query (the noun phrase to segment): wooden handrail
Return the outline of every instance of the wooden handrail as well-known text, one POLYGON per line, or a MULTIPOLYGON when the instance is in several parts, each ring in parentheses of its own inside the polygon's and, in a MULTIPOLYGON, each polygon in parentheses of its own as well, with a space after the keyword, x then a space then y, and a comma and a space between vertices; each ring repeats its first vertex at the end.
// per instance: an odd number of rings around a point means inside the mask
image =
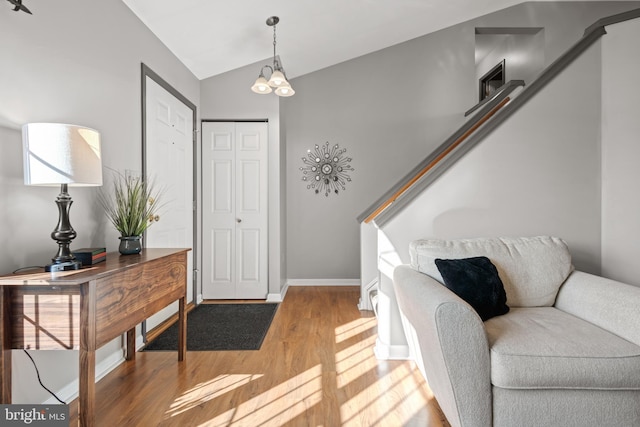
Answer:
POLYGON ((432 161, 418 172, 414 177, 409 180, 399 189, 363 221, 368 224, 422 177, 467 138, 510 101, 510 97, 506 97, 458 138, 432 161))

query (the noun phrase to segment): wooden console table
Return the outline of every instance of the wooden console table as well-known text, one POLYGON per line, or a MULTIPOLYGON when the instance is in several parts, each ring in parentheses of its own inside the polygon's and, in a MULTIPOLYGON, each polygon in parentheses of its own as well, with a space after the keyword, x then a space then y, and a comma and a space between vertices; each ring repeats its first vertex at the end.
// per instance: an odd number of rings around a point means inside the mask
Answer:
POLYGON ((186 351, 186 309, 187 253, 190 249, 144 249, 141 254, 122 256, 117 253, 109 253, 105 262, 79 270, 54 273, 25 274, 0 277, 0 313, 2 320, 0 331, 0 341, 2 345, 0 356, 0 403, 11 403, 11 349, 79 349, 79 426, 95 425, 95 353, 98 348, 126 332, 126 360, 135 359, 135 326, 174 301, 179 300, 179 329, 178 360, 183 361, 186 351))

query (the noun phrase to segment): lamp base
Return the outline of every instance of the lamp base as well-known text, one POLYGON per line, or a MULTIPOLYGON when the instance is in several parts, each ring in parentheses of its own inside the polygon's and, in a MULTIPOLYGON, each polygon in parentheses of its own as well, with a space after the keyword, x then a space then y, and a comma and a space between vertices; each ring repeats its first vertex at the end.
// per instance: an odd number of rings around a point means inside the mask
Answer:
POLYGON ((53 263, 45 266, 45 272, 56 272, 74 270, 79 270, 83 264, 77 260, 73 260, 59 263, 53 263))
POLYGON ((58 250, 55 256, 51 259, 52 263, 45 266, 45 272, 56 272, 80 269, 82 265, 81 261, 76 259, 70 250, 70 244, 76 236, 76 232, 72 227, 69 220, 69 211, 73 202, 68 192, 68 184, 64 183, 61 186, 61 191, 56 200, 59 213, 58 223, 55 229, 51 234, 51 238, 58 244, 58 250))

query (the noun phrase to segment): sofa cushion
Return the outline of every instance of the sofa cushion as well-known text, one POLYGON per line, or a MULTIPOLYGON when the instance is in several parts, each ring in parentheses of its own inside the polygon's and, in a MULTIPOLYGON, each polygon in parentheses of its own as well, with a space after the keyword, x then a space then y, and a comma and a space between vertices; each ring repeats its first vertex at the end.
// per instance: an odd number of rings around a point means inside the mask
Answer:
POLYGON ((510 307, 553 306, 559 287, 573 270, 571 259, 567 246, 561 239, 554 237, 540 236, 538 237, 465 239, 455 240, 427 239, 413 241, 410 245, 411 267, 426 274, 443 283, 443 279, 435 264, 435 258, 454 259, 486 256, 495 265, 502 280, 510 307))
POLYGON ((609 390, 640 390, 640 347, 590 323, 552 307, 538 307, 536 308, 512 308, 509 314, 488 320, 485 325, 490 347, 491 367, 491 381, 494 386, 513 389, 560 389, 567 388, 609 390))
POLYGON ((509 308, 506 303, 506 294, 496 268, 487 257, 474 257, 470 258, 447 260, 436 258, 435 263, 443 278, 445 286, 451 290, 473 307, 483 321, 508 312, 509 308))

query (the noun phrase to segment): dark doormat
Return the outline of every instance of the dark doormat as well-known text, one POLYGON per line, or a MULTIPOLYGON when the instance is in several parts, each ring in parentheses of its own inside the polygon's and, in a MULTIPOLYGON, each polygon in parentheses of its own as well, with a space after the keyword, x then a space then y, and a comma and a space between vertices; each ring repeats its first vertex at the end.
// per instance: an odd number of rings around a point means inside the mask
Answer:
MULTIPOLYGON (((278 304, 272 303, 253 303, 249 304, 201 304, 187 314, 187 351, 248 350, 259 350, 276 311, 278 304)), ((178 326, 177 321, 145 346, 143 351, 177 351, 178 345, 178 326)))

